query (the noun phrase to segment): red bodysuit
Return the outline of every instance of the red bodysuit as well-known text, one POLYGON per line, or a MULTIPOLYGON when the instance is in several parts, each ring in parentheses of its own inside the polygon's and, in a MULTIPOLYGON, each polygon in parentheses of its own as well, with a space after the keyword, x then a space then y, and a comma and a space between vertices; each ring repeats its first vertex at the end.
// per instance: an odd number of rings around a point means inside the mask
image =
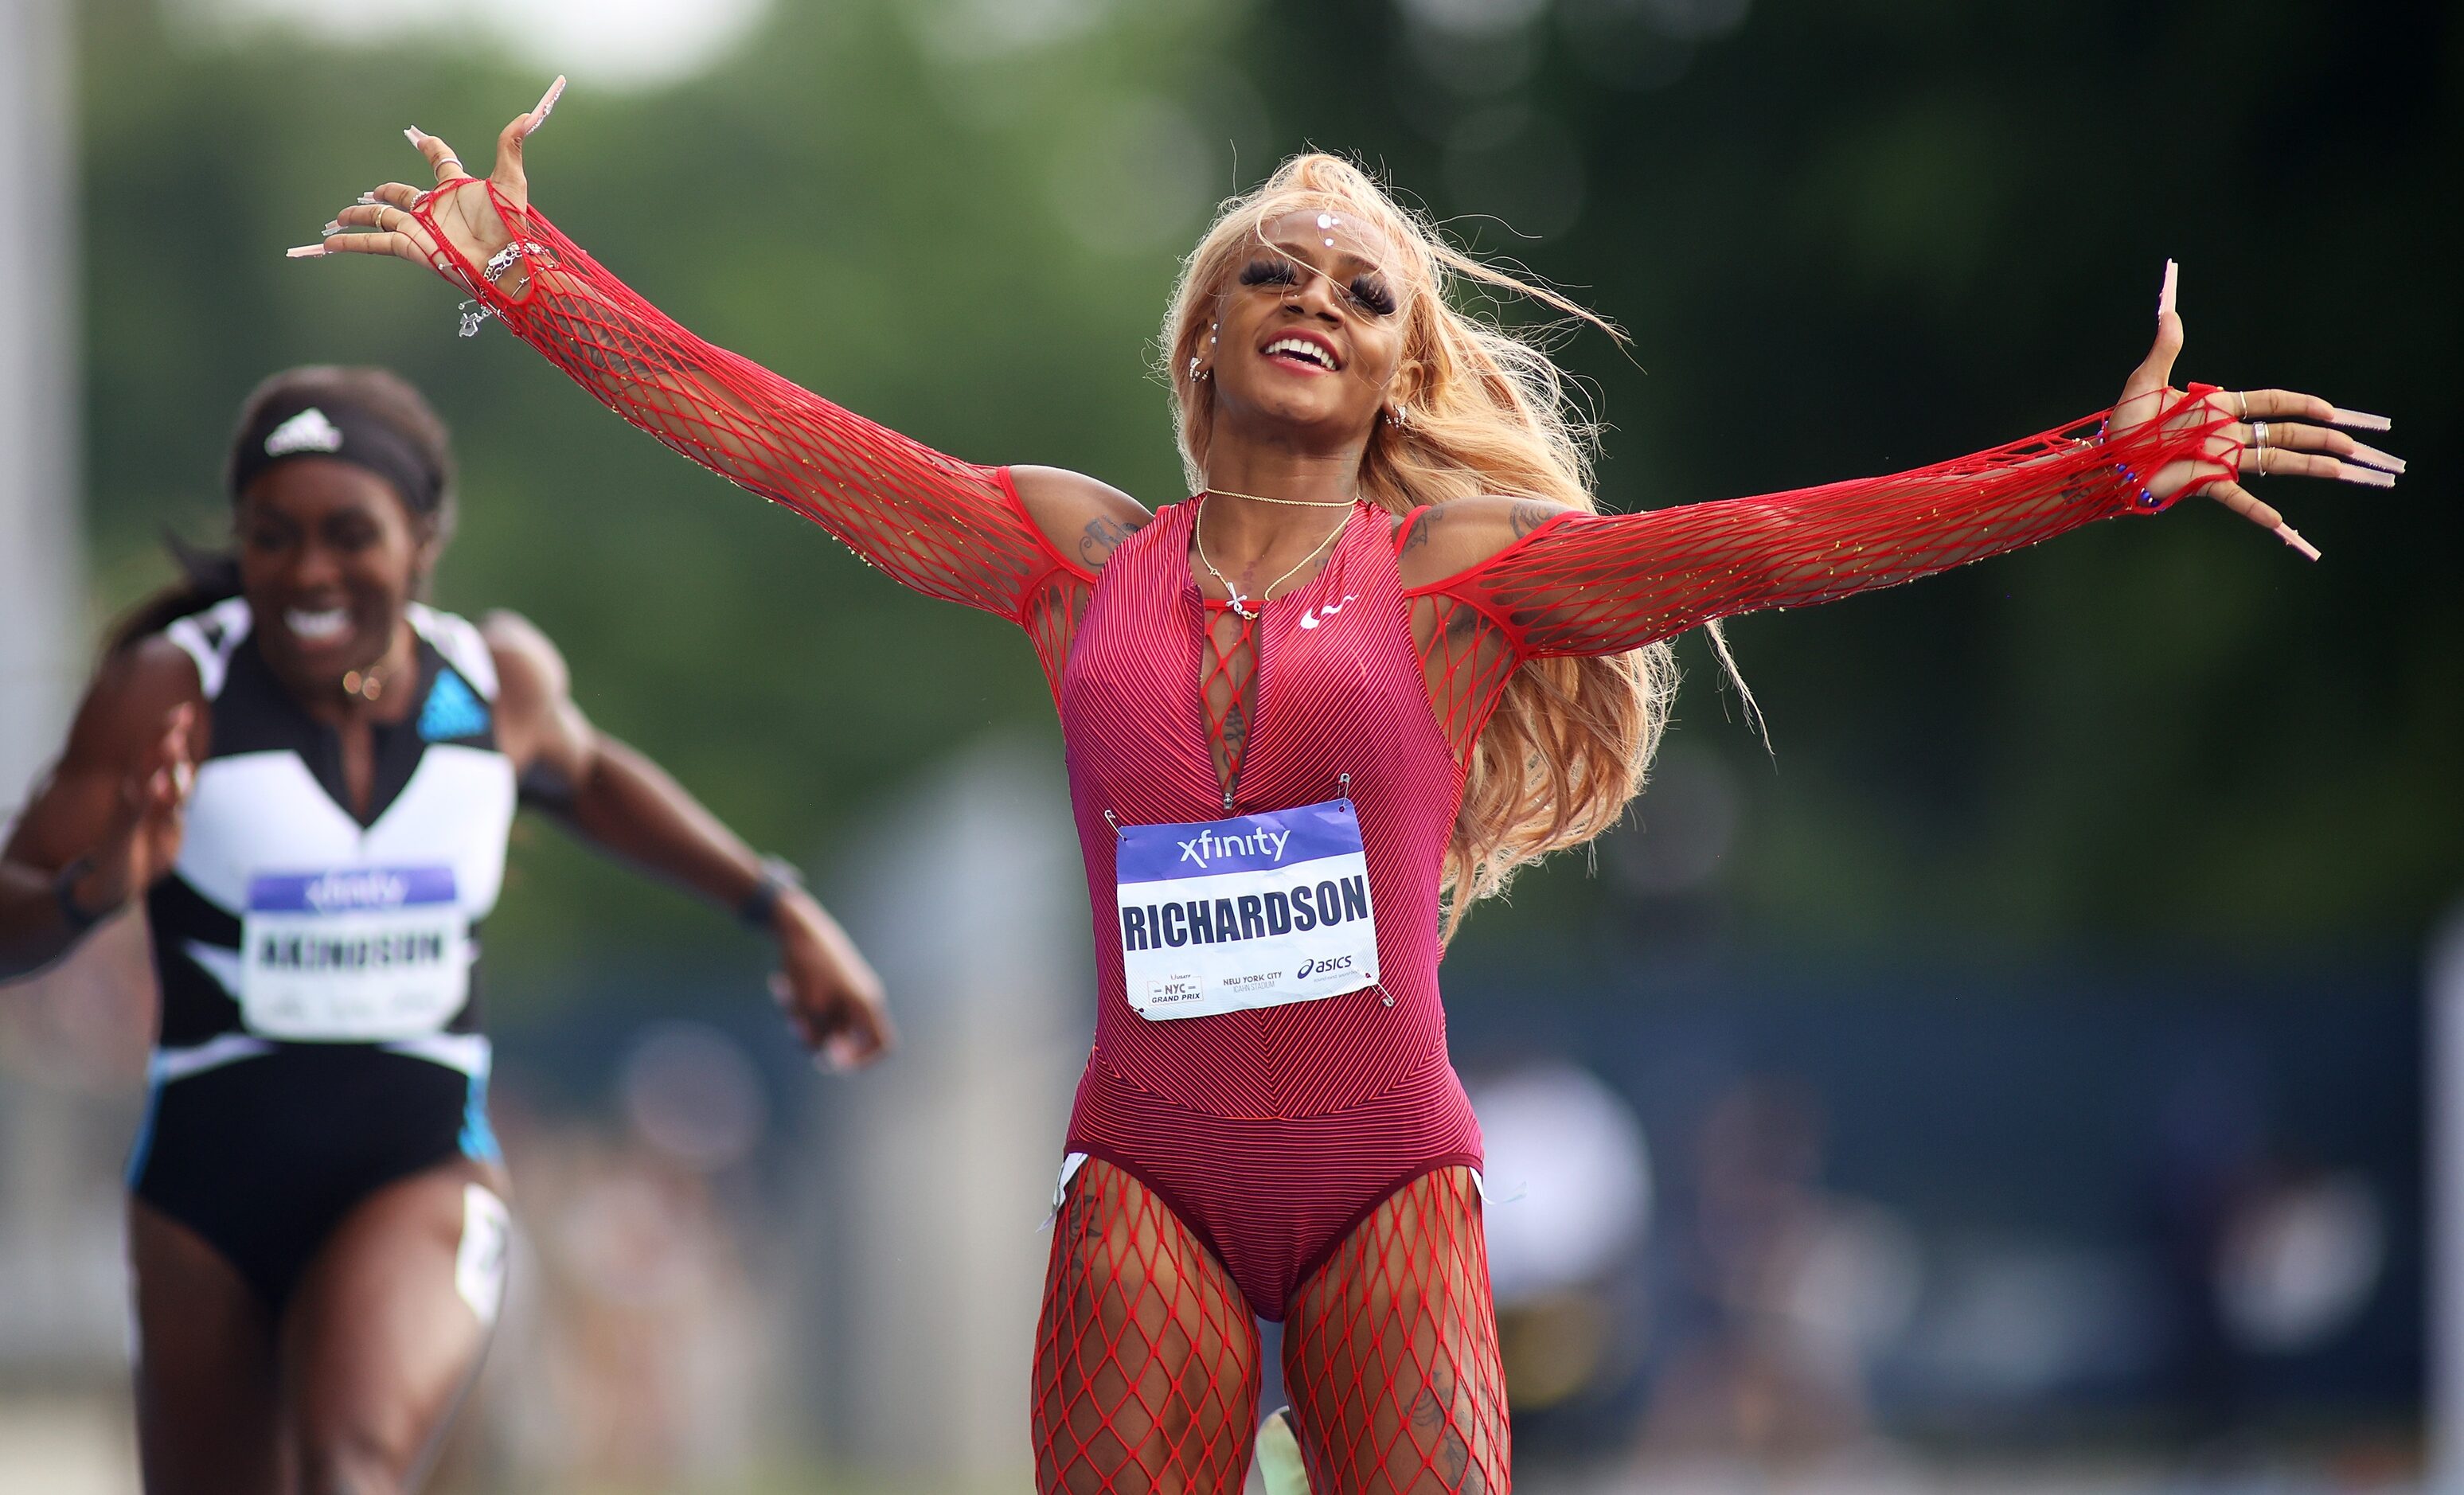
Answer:
POLYGON ((2152 421, 2108 443, 2089 422, 1930 469, 1773 495, 1610 516, 1569 514, 1548 520, 1478 567, 1408 593, 1398 580, 1394 518, 1359 508, 1316 581, 1266 605, 1253 630, 1256 664, 1232 698, 1245 716, 1225 796, 1203 682, 1224 669, 1190 570, 1191 502, 1169 507, 1094 573, 1065 559, 1027 517, 1005 471, 961 462, 881 428, 683 331, 532 212, 530 281, 519 300, 468 275, 505 323, 628 420, 729 478, 807 516, 905 585, 1009 617, 1033 639, 1059 704, 1091 899, 1101 993, 1096 1039, 1069 1131, 1070 1144, 1142 1178, 1212 1245, 1257 1313, 1277 1318, 1308 1269, 1395 1188, 1435 1167, 1479 1163, 1480 1133, 1448 1061, 1438 989, 1440 873, 1472 747, 1512 671, 1536 657, 1626 651, 1728 614, 1818 603, 2012 550, 2106 516, 2157 510, 2139 478, 2179 459, 2223 476, 2237 453, 2216 451, 2224 416, 2152 421), (1380 984, 1345 995, 1255 1011, 1151 1022, 1125 1003, 1111 824, 1202 821, 1335 799, 1350 774, 1376 906, 1380 984))
POLYGON ((1126 1002, 1115 900, 1112 824, 1202 823, 1227 814, 1199 693, 1210 653, 1207 608, 1189 571, 1193 502, 1172 505, 1115 552, 1101 573, 1059 677, 1058 700, 1094 920, 1099 997, 1096 1038, 1069 1130, 1069 1149, 1105 1159, 1149 1184, 1217 1252, 1257 1312, 1279 1320, 1291 1290, 1357 1220, 1397 1186, 1437 1166, 1481 1164, 1480 1132, 1448 1059, 1437 978, 1440 872, 1463 789, 1463 768, 1433 715, 1386 513, 1358 506, 1314 582, 1265 604, 1253 629, 1257 662, 1232 811, 1243 814, 1330 801, 1347 785, 1361 825, 1376 922, 1380 985, 1320 1000, 1171 1022, 1142 1019, 1126 1002))

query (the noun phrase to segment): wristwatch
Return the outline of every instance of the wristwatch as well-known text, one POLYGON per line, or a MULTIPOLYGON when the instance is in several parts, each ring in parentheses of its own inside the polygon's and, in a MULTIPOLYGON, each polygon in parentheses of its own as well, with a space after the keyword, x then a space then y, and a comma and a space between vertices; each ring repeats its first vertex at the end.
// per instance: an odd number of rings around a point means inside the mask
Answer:
POLYGON ((118 911, 120 906, 90 912, 79 904, 75 893, 75 885, 93 869, 92 857, 88 855, 75 858, 57 872, 53 881, 54 897, 62 920, 73 933, 82 934, 118 911))
POLYGON ((767 931, 773 927, 778 905, 787 890, 803 889, 804 881, 801 872, 791 862, 772 854, 761 859, 759 880, 737 907, 740 921, 755 929, 767 931))

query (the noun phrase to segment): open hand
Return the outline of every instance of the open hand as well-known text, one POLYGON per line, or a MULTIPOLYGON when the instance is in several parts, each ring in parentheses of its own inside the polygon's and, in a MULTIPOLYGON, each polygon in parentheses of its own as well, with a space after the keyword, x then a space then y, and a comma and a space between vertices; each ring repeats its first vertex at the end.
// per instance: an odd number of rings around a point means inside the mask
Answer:
POLYGON ((866 1066, 884 1056, 895 1043, 880 979, 838 924, 810 897, 797 893, 783 898, 779 912, 781 968, 771 978, 771 990, 800 1038, 821 1062, 843 1071, 866 1066))
POLYGON ((469 275, 474 268, 484 273, 494 257, 513 244, 517 234, 498 208, 498 199, 517 212, 529 207, 522 147, 527 138, 543 123, 566 85, 560 76, 533 110, 514 118, 500 133, 491 174, 487 179, 473 177, 447 142, 412 127, 404 132, 425 159, 434 184, 425 190, 397 181, 381 184, 342 209, 326 225, 321 242, 289 250, 291 258, 311 258, 341 253, 392 255, 428 265, 468 293, 476 293, 469 275))
POLYGON ((2333 427, 2383 431, 2390 426, 2387 418, 2342 409, 2318 397, 2282 389, 2215 390, 2193 402, 2168 386, 2172 367, 2184 344, 2184 327, 2176 306, 2177 268, 2169 261, 2160 299, 2157 337, 2145 360, 2130 376, 2111 415, 2107 432, 2116 438, 2159 418, 2182 429, 2192 429, 2221 415, 2231 419, 2210 434, 2209 461, 2184 460, 2169 464, 2147 478, 2146 491, 2158 499, 2167 499, 2200 482, 2205 495, 2281 538, 2315 561, 2320 554, 2284 522, 2278 512, 2248 492, 2238 479, 2256 476, 2303 475, 2382 488, 2391 487, 2406 466, 2402 460, 2359 442, 2333 427))
POLYGON ((183 842, 185 807, 194 783, 195 771, 189 736, 196 711, 192 705, 181 705, 165 715, 161 733, 123 778, 110 825, 95 849, 83 858, 83 871, 69 888, 77 908, 99 913, 117 909, 142 893, 174 866, 183 842))

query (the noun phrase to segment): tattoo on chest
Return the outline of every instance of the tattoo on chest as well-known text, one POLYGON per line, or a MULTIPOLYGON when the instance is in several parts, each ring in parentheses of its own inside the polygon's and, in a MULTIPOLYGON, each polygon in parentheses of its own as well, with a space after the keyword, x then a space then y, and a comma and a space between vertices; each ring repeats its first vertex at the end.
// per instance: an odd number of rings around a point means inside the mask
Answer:
POLYGON ((1563 511, 1560 507, 1532 500, 1517 500, 1511 506, 1509 517, 1513 535, 1519 540, 1563 511))

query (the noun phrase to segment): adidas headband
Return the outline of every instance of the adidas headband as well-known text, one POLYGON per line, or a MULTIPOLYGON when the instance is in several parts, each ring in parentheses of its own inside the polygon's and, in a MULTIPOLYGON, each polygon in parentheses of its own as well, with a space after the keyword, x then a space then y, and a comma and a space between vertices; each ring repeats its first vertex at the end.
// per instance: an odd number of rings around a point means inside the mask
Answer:
POLYGON ((434 517, 442 503, 443 476, 417 446, 388 424, 355 404, 327 394, 315 397, 294 396, 270 402, 241 435, 234 450, 230 477, 234 501, 261 473, 282 461, 300 456, 325 456, 351 463, 388 480, 413 517, 434 517))

